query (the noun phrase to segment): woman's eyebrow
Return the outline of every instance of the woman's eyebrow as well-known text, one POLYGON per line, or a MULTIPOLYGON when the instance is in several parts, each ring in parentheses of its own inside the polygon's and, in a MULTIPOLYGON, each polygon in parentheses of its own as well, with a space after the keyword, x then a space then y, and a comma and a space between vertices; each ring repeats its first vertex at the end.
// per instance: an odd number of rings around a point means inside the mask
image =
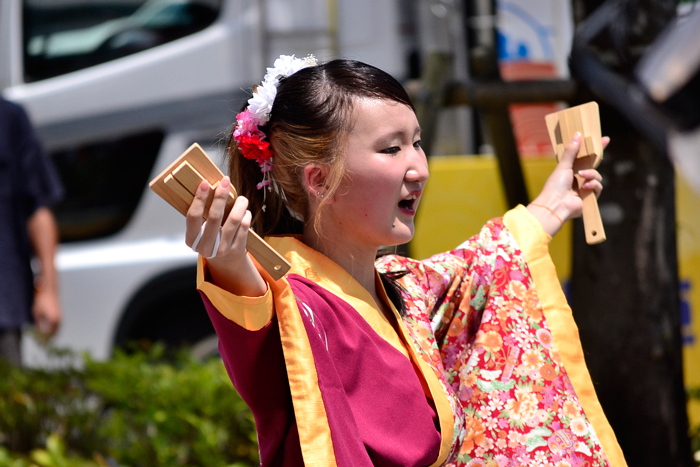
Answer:
MULTIPOLYGON (((382 136, 377 139, 377 144, 387 145, 397 140, 402 141, 407 140, 407 133, 403 130, 398 130, 382 136)), ((413 137, 420 136, 421 132, 421 128, 417 126, 413 133, 413 137)))
POLYGON ((380 137, 376 140, 377 144, 383 145, 387 145, 392 143, 397 140, 402 141, 405 139, 406 133, 402 130, 398 130, 393 132, 386 134, 380 137))

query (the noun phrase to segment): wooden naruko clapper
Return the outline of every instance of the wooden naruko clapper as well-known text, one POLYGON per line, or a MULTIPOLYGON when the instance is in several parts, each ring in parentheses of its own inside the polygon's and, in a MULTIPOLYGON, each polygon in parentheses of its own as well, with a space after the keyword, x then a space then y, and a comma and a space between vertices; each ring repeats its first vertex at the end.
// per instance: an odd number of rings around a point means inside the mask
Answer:
MULTIPOLYGON (((210 185, 209 196, 205 205, 205 220, 212 202, 214 193, 224 175, 196 142, 180 156, 158 176, 150 182, 150 188, 182 214, 185 216, 194 198, 194 194, 202 181, 207 180, 210 185)), ((247 241, 247 250, 275 281, 285 275, 291 267, 289 262, 253 231, 249 230, 247 241)), ((224 220, 228 216, 237 194, 232 184, 225 207, 224 220)))
POLYGON ((587 244, 596 244, 605 241, 606 237, 595 193, 590 190, 584 190, 580 188, 585 180, 577 174, 579 170, 594 168, 598 166, 603 156, 602 138, 598 104, 594 102, 588 103, 546 115, 545 119, 551 142, 558 160, 561 158, 566 144, 570 142, 576 132, 581 132, 581 142, 579 152, 573 165, 574 172, 579 188, 579 192, 583 203, 582 213, 586 240, 587 244))

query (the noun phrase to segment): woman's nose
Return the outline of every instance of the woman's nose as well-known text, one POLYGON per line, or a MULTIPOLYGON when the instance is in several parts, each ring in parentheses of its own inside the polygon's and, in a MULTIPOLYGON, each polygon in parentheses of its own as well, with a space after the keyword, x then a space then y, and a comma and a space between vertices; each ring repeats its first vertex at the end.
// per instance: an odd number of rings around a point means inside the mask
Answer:
POLYGON ((407 171, 405 175, 405 180, 408 182, 417 182, 421 184, 425 183, 428 179, 429 173, 427 160, 423 151, 419 149, 412 154, 411 160, 407 171))

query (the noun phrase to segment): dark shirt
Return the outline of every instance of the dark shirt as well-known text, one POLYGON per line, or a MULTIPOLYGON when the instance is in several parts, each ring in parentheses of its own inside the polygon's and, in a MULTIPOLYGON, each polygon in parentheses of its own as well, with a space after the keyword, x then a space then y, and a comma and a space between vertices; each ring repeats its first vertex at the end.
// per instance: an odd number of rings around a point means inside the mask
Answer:
POLYGON ((16 104, 0 99, 0 329, 17 329, 23 324, 31 321, 31 309, 33 294, 33 278, 30 262, 32 252, 27 230, 27 220, 38 208, 52 205, 61 199, 63 191, 55 169, 44 153, 24 110, 16 104))

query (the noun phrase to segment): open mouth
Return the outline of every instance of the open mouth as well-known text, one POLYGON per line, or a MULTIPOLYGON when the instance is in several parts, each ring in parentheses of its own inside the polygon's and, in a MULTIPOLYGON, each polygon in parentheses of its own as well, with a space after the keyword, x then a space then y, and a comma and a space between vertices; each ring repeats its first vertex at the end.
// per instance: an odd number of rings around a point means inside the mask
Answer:
POLYGON ((410 213, 414 213, 415 211, 418 195, 419 194, 414 193, 403 199, 398 203, 399 208, 403 211, 410 213))

